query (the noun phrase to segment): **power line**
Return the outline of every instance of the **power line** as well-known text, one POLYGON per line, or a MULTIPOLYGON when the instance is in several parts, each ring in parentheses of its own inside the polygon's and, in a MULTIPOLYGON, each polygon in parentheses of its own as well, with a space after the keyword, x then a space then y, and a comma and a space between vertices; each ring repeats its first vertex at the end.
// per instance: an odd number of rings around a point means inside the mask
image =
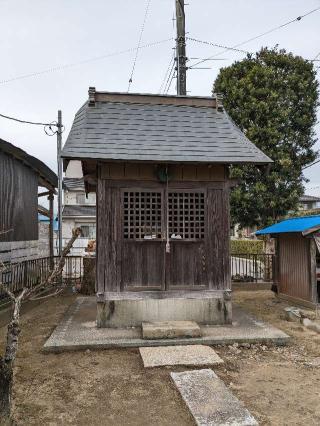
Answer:
POLYGON ((163 90, 163 94, 167 94, 169 90, 173 79, 175 74, 176 63, 175 60, 174 60, 171 67, 166 83, 163 90))
POLYGON ((16 118, 2 114, 0 114, 0 117, 14 121, 19 122, 25 124, 37 125, 42 126, 46 126, 55 125, 56 127, 57 123, 56 122, 48 123, 36 122, 28 121, 16 118))
POLYGON ((133 76, 135 69, 137 61, 139 51, 145 26, 147 19, 151 2, 151 0, 147 0, 147 2, 144 17, 140 32, 139 40, 138 42, 132 68, 131 73, 129 80, 128 89, 128 93, 130 90, 130 88, 133 81, 133 76))
POLYGON ((222 48, 228 50, 236 51, 237 52, 249 54, 251 52, 244 50, 226 46, 219 44, 201 40, 190 37, 186 37, 186 39, 192 41, 202 44, 210 45, 216 47, 222 48))
POLYGON ((316 161, 309 165, 302 168, 302 170, 304 170, 313 166, 316 164, 320 163, 320 159, 316 161))
MULTIPOLYGON (((86 64, 92 62, 124 54, 129 53, 136 51, 137 47, 132 47, 134 48, 129 48, 124 50, 111 53, 91 58, 76 62, 53 67, 40 71, 22 75, 7 79, 3 80, 0 80, 0 84, 5 84, 14 81, 28 78, 38 76, 49 73, 54 72, 73 67, 86 64)), ((139 49, 151 47, 164 43, 174 40, 172 36, 171 38, 166 39, 141 45, 140 45, 139 49)))
POLYGON ((167 79, 169 73, 172 66, 172 62, 174 62, 175 53, 174 55, 174 52, 172 56, 171 56, 169 64, 166 71, 160 87, 158 92, 161 94, 163 88, 167 79))
POLYGON ((320 55, 320 50, 315 57, 314 57, 312 61, 315 61, 320 55))
MULTIPOLYGON (((312 10, 308 12, 303 15, 301 15, 296 18, 276 27, 274 27, 267 31, 244 41, 233 46, 231 47, 234 49, 264 36, 278 30, 287 26, 295 22, 300 21, 305 17, 320 10, 320 7, 317 8, 312 10)), ((194 64, 192 64, 192 68, 193 67, 200 64, 221 54, 226 52, 226 51, 230 49, 226 49, 224 50, 219 52, 205 59, 194 64)))
POLYGON ((177 78, 177 74, 175 68, 175 67, 174 65, 172 70, 173 72, 168 85, 166 89, 165 94, 169 94, 168 93, 171 87, 172 82, 174 78, 177 78))
POLYGON ((0 117, 6 119, 24 124, 34 125, 38 126, 42 126, 45 133, 49 136, 53 136, 58 133, 60 132, 61 133, 65 130, 64 126, 55 121, 53 121, 50 123, 36 122, 24 120, 9 116, 0 113, 0 117), (53 129, 54 126, 57 129, 53 129))

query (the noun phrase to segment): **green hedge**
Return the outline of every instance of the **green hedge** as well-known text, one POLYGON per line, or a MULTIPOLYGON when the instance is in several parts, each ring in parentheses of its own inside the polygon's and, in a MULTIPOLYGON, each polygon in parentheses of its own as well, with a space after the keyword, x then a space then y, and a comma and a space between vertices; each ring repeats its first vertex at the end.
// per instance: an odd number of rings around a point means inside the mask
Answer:
POLYGON ((230 249, 232 254, 263 254, 264 252, 264 242, 261 240, 230 240, 230 249))

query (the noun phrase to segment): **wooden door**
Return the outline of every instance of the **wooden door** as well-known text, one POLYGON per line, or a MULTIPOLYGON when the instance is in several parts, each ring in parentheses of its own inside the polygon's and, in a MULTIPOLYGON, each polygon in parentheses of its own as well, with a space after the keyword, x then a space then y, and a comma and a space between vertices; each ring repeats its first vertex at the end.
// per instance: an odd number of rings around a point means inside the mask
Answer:
POLYGON ((162 189, 133 189, 131 188, 122 190, 122 198, 121 202, 122 206, 122 268, 121 287, 123 291, 130 290, 165 290, 165 257, 164 226, 163 203, 164 195, 162 189))
POLYGON ((207 288, 208 284, 206 250, 205 242, 206 230, 206 191, 198 190, 178 189, 180 190, 170 190, 168 194, 167 201, 168 229, 170 240, 170 252, 166 256, 166 287, 168 290, 181 289, 196 289, 207 288))

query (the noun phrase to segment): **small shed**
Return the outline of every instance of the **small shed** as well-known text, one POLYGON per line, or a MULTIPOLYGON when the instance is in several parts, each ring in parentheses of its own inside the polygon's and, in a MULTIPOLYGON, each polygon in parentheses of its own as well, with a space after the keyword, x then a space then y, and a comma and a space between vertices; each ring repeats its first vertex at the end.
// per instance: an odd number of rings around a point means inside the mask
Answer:
POLYGON ((279 296, 287 299, 293 302, 312 307, 319 303, 320 293, 320 257, 319 253, 320 247, 320 215, 315 216, 295 217, 280 222, 263 229, 256 232, 256 235, 269 235, 276 239, 277 253, 276 282, 279 296))
POLYGON ((39 197, 48 197, 49 201, 50 231, 50 252, 53 256, 53 202, 55 190, 57 186, 57 177, 55 173, 42 162, 38 159, 26 153, 26 152, 10 143, 0 139, 0 258, 4 261, 11 261, 19 258, 18 253, 23 253, 23 259, 28 258, 28 253, 37 248, 34 242, 39 239, 38 212, 39 207, 38 202, 39 197), (38 190, 39 187, 44 188, 39 194, 38 190))
POLYGON ((229 165, 234 164, 255 164, 261 167, 272 161, 246 138, 231 120, 215 98, 132 94, 98 92, 89 88, 89 99, 77 113, 62 153, 66 169, 69 160, 81 160, 87 192, 97 191, 97 249, 96 286, 98 305, 98 326, 133 326, 149 320, 192 320, 202 323, 220 324, 231 322, 229 236, 229 191, 232 183, 229 177, 229 165))

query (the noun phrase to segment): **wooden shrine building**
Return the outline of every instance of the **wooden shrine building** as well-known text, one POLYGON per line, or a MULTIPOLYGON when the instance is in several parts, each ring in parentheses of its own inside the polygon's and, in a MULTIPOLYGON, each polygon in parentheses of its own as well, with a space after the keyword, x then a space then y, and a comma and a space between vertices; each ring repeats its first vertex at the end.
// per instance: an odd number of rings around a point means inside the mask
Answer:
POLYGON ((88 100, 77 113, 71 130, 62 152, 65 166, 72 159, 81 160, 87 192, 97 191, 97 239, 96 284, 98 307, 98 326, 112 326, 138 325, 147 320, 192 320, 202 323, 219 324, 231 322, 229 251, 229 165, 234 164, 266 164, 272 161, 246 138, 234 124, 215 98, 130 94, 99 92, 90 87, 88 100))

